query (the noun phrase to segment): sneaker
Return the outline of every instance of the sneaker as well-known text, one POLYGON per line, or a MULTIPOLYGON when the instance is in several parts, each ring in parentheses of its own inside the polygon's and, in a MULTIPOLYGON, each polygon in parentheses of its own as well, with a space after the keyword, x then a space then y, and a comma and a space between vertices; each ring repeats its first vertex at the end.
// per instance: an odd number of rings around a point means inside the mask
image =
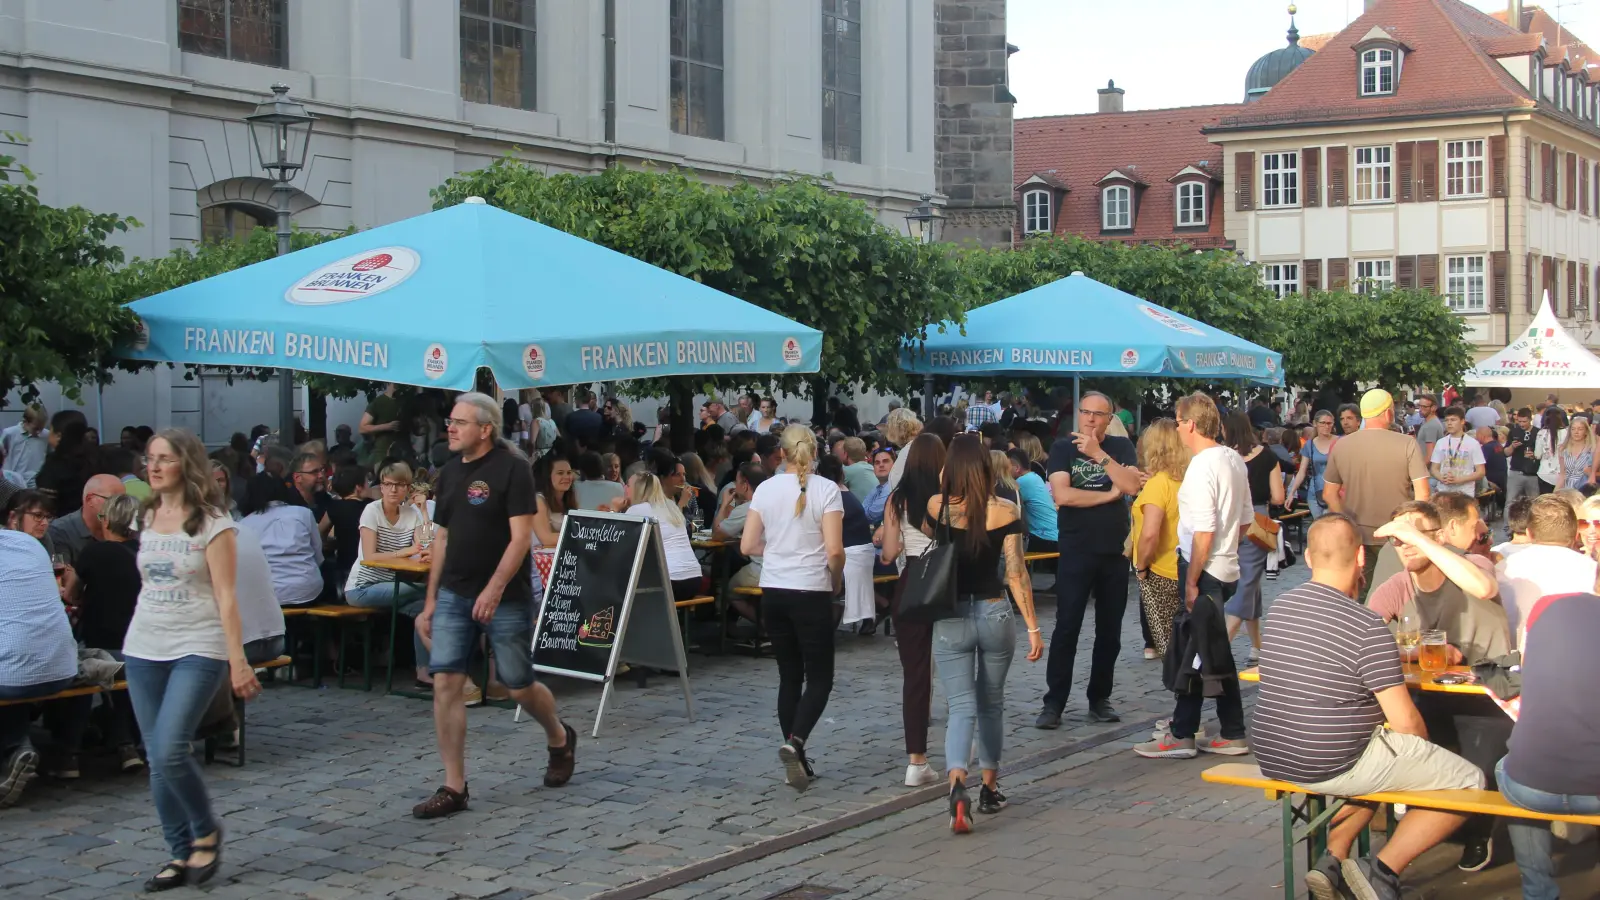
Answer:
POLYGON ((1138 755, 1148 758, 1195 758, 1198 754, 1194 738, 1178 739, 1169 734, 1164 734, 1150 742, 1136 745, 1133 749, 1138 755))
POLYGON ((1278 580, 1279 572, 1275 570, 1268 570, 1264 576, 1267 580, 1272 580, 1274 581, 1278 580))
MULTIPOLYGON (((1171 718, 1157 720, 1154 730, 1151 735, 1152 740, 1158 740, 1171 733, 1171 718)), ((1203 723, 1198 726, 1194 737, 1197 743, 1204 742, 1211 736, 1206 725, 1203 723)))
POLYGON ((917 787, 929 785, 936 783, 940 780, 940 775, 927 763, 908 765, 905 780, 905 787, 917 787))
POLYGON ((1008 799, 997 787, 993 788, 985 784, 981 786, 978 807, 979 812, 985 814, 996 814, 1007 805, 1008 799))
POLYGON ((1257 667, 1260 663, 1259 650, 1253 649, 1248 653, 1246 662, 1248 667, 1257 667))
POLYGON ((38 763, 38 754, 33 748, 25 745, 13 752, 3 766, 3 777, 0 777, 0 809, 8 808, 16 803, 22 793, 35 777, 38 763))
POLYGON ((464 705, 469 708, 480 706, 483 701, 483 692, 478 686, 469 683, 464 690, 463 695, 464 705))
POLYGON ((966 834, 971 832, 972 828, 971 806, 969 797, 963 782, 958 781, 953 785, 949 795, 950 829, 954 834, 966 834))
POLYGON ((1458 864, 1458 869, 1465 872, 1478 872, 1487 867, 1492 859, 1493 847, 1492 837, 1486 837, 1479 839, 1470 839, 1465 842, 1462 854, 1458 864))
POLYGON ((543 783, 548 787, 559 787, 569 783, 575 768, 575 752, 578 736, 574 729, 563 722, 563 727, 566 733, 566 742, 561 748, 549 748, 549 761, 543 783))
POLYGON ((81 778, 81 768, 79 758, 76 754, 63 754, 56 759, 51 771, 53 777, 64 780, 76 780, 81 778))
POLYGON ((117 748, 120 769, 124 772, 134 771, 145 766, 145 762, 141 757, 135 745, 125 743, 117 748))
POLYGON ((1052 707, 1044 706, 1036 718, 1035 727, 1041 729, 1052 730, 1057 729, 1061 726, 1062 711, 1052 707))
POLYGON ((868 636, 872 636, 876 633, 877 623, 877 619, 870 617, 861 621, 858 626, 857 634, 864 637, 868 636))
POLYGON ((1155 648, 1151 647, 1145 647, 1143 650, 1143 658, 1146 660, 1155 660, 1159 658, 1158 654, 1155 648))
POLYGON ((799 791, 806 790, 813 774, 805 758, 803 739, 791 738, 779 747, 779 757, 785 771, 785 782, 799 791))
POLYGON ((1202 752, 1223 755, 1235 756, 1248 754, 1250 750, 1249 745, 1246 739, 1226 739, 1219 735, 1203 741, 1197 741, 1198 749, 1202 752))
POLYGON ((1353 897, 1345 883, 1340 860, 1325 852, 1306 874, 1305 881, 1311 900, 1348 900, 1353 897))
POLYGON ((441 785, 428 800, 413 807, 413 816, 420 819, 430 819, 446 817, 467 809, 469 798, 468 786, 464 784, 463 788, 459 793, 441 785))
POLYGON ((1375 858, 1351 859, 1343 860, 1341 868, 1346 886, 1352 896, 1360 900, 1400 900, 1401 894, 1400 883, 1398 877, 1385 873, 1378 867, 1375 858))
POLYGON ((1088 717, 1091 722, 1116 723, 1121 721, 1121 717, 1107 700, 1102 700, 1089 703, 1088 717))

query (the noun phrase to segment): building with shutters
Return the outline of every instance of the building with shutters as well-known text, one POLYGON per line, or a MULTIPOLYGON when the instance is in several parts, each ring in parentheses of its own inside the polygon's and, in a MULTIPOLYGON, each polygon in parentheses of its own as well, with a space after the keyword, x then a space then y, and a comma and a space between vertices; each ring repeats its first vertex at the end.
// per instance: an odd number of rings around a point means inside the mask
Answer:
POLYGON ((1226 161, 1224 234, 1233 247, 1262 266, 1265 281, 1280 294, 1311 288, 1415 287, 1436 291, 1468 324, 1468 337, 1483 350, 1499 348, 1531 318, 1539 297, 1548 290, 1557 314, 1586 344, 1600 344, 1593 313, 1600 265, 1600 70, 1588 67, 1592 52, 1542 12, 1513 1, 1500 17, 1487 15, 1457 0, 1369 0, 1366 11, 1259 99, 1223 116, 1204 130, 1226 161))

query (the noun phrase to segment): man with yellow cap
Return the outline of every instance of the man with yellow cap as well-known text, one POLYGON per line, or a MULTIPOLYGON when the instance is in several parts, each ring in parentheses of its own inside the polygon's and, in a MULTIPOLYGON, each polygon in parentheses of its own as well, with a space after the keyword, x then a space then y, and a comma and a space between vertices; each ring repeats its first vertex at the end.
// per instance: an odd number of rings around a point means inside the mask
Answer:
POLYGON ((1363 424, 1360 430, 1339 440, 1331 450, 1324 478, 1323 500, 1328 509, 1350 515, 1358 525, 1366 549, 1361 600, 1365 600, 1383 541, 1373 533, 1388 522, 1393 511, 1401 504, 1412 499, 1427 500, 1430 496, 1428 468, 1415 439, 1390 428, 1394 418, 1393 398, 1386 390, 1376 388, 1366 392, 1359 403, 1363 424))

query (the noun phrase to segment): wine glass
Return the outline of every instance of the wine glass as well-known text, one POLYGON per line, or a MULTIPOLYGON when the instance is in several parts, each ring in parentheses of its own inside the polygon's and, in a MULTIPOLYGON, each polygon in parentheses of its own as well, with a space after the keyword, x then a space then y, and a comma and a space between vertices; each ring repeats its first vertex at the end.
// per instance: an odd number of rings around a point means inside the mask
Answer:
POLYGON ((1400 651, 1402 662, 1415 662, 1417 658, 1417 650, 1421 637, 1421 630, 1419 618, 1415 613, 1405 613, 1400 616, 1396 634, 1396 638, 1400 651))

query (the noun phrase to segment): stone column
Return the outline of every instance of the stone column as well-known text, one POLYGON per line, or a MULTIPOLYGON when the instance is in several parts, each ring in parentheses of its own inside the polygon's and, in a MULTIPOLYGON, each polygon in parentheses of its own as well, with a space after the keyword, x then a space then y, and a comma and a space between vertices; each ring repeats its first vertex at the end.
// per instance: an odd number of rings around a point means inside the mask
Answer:
POLYGON ((1017 220, 1013 173, 1013 97, 1007 86, 1006 0, 934 0, 937 19, 935 166, 938 190, 946 199, 942 241, 975 242, 985 246, 1008 246, 1012 242, 1017 220))

